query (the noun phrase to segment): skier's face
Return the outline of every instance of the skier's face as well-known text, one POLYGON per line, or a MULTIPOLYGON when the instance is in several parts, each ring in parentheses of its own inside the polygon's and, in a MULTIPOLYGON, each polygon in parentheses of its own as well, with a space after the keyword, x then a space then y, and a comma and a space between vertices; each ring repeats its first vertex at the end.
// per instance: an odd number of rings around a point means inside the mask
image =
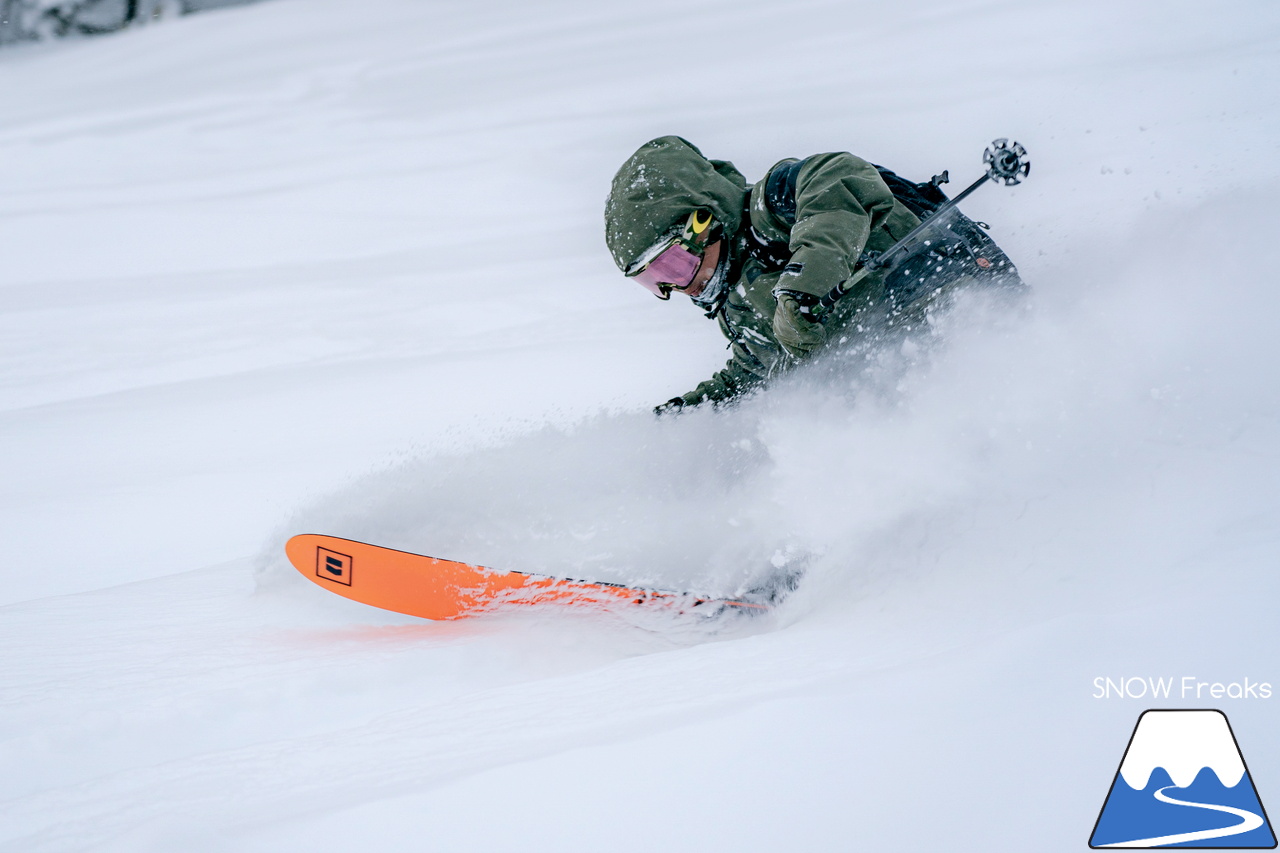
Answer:
POLYGON ((691 213, 682 231, 676 226, 628 267, 625 274, 662 299, 668 299, 673 289, 697 297, 713 275, 720 256, 720 247, 707 244, 714 234, 712 213, 699 208, 691 213))
POLYGON ((695 298, 699 296, 714 273, 720 258, 723 240, 717 240, 706 247, 701 262, 690 285, 678 291, 695 298))

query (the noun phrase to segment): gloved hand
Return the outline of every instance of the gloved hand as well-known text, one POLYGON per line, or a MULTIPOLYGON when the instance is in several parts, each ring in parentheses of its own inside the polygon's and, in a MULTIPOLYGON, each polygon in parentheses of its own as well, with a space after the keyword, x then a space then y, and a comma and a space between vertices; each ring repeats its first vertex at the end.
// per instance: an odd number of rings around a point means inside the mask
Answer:
POLYGON ((655 415, 659 417, 679 414, 686 405, 685 400, 681 397, 674 397, 653 409, 655 415))
POLYGON ((826 329, 807 310, 817 304, 817 297, 795 291, 781 290, 776 292, 777 304, 773 320, 774 337, 789 355, 798 359, 804 358, 826 343, 826 329))

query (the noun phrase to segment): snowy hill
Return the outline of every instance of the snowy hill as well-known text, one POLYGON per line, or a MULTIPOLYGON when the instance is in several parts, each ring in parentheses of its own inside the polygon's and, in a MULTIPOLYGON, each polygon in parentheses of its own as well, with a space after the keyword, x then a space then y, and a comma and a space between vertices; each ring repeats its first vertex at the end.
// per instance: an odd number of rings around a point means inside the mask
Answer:
POLYGON ((1267 2, 1197 3, 645 3, 272 0, 106 38, 0 50, 0 340, 0 532, 5 550, 0 645, 0 851, 1083 849, 1138 714, 1147 707, 1221 707, 1229 717, 1264 805, 1280 796, 1277 698, 1094 699, 1094 677, 1163 676, 1279 684, 1280 486, 1275 199, 1280 190, 1280 9, 1267 2), (1033 288, 1025 307, 968 300, 925 338, 851 375, 810 370, 735 410, 655 423, 648 410, 723 365, 723 341, 694 308, 659 302, 618 275, 602 243, 601 206, 612 173, 641 141, 674 131, 756 179, 779 158, 846 149, 919 180, 947 168, 959 186, 978 176, 982 146, 1005 134, 1027 145, 1034 168, 1023 187, 984 189, 963 206, 1008 250, 1033 288), (298 532, 328 532, 458 559, 631 582, 732 590, 772 564, 804 563, 805 584, 774 617, 721 627, 549 612, 439 625, 369 609, 315 589, 284 563, 282 541, 298 532))

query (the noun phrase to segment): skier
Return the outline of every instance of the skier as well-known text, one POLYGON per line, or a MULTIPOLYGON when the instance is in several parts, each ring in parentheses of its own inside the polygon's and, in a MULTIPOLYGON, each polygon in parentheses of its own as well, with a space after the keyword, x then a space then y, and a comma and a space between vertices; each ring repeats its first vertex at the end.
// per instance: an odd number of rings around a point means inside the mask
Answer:
POLYGON ((659 415, 706 403, 722 404, 764 384, 769 377, 824 348, 842 332, 865 333, 959 282, 1019 281, 1012 263, 977 225, 952 207, 942 230, 907 251, 892 265, 869 275, 854 292, 828 308, 819 301, 866 263, 904 237, 947 200, 938 187, 946 173, 927 184, 914 184, 849 153, 828 153, 778 162, 752 187, 731 162, 707 159, 693 144, 678 136, 664 136, 644 144, 626 161, 615 176, 605 208, 606 242, 619 269, 663 300, 678 291, 717 321, 732 350, 728 364, 693 390, 654 408, 659 415))

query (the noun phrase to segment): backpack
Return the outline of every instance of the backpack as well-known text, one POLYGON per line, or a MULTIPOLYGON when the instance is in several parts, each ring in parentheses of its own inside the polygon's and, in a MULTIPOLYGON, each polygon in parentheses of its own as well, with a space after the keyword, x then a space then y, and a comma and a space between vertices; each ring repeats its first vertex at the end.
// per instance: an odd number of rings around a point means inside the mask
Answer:
POLYGON ((949 200, 938 186, 949 179, 946 171, 926 183, 916 183, 903 178, 887 168, 872 163, 888 186, 894 197, 922 221, 949 200))
MULTIPOLYGON (((946 171, 925 183, 916 183, 903 178, 887 168, 873 164, 895 198, 923 221, 949 199, 938 186, 948 180, 946 171)), ((797 160, 776 167, 768 174, 765 188, 766 204, 774 215, 789 226, 794 226, 796 219, 796 188, 798 173, 807 160, 797 160)))

